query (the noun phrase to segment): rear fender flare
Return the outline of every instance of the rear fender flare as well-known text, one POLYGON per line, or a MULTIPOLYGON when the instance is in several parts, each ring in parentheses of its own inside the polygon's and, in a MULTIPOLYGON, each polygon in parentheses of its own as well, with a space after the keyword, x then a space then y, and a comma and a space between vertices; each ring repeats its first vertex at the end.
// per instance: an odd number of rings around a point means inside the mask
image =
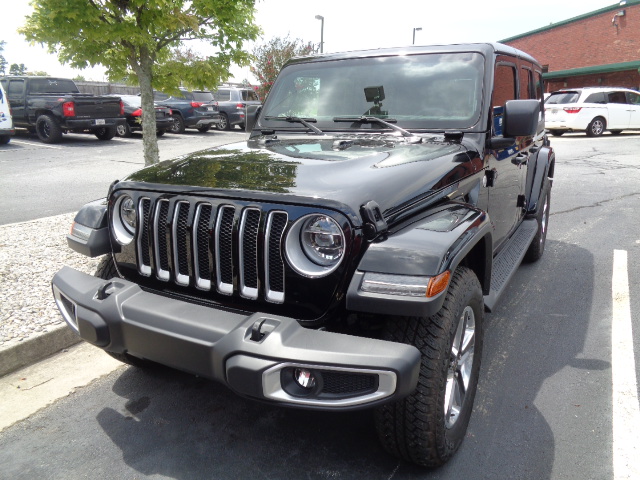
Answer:
POLYGON ((554 173, 555 159, 555 153, 551 147, 543 146, 537 153, 535 161, 531 162, 529 166, 530 170, 533 166, 533 171, 527 184, 530 185, 527 194, 528 199, 526 209, 528 217, 536 214, 541 197, 544 193, 545 181, 548 177, 550 183, 552 183, 554 173))

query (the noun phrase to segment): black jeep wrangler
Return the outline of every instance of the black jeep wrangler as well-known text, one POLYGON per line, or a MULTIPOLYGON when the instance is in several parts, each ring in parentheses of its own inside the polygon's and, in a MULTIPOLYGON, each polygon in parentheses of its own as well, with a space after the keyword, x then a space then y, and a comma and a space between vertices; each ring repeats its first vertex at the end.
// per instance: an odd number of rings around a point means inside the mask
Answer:
POLYGON ((65 267, 53 278, 53 295, 68 325, 84 339, 130 365, 153 361, 222 382, 240 395, 278 405, 321 410, 374 409, 380 440, 389 452, 419 465, 436 466, 448 460, 460 445, 471 416, 482 356, 484 311, 491 311, 520 261, 535 261, 544 254, 555 156, 545 135, 541 67, 531 56, 501 44, 470 44, 339 53, 293 59, 283 68, 263 107, 247 114, 248 141, 190 154, 146 168, 111 186, 106 199, 85 205, 77 215, 68 240, 72 249, 90 256, 105 255, 95 278, 65 267))

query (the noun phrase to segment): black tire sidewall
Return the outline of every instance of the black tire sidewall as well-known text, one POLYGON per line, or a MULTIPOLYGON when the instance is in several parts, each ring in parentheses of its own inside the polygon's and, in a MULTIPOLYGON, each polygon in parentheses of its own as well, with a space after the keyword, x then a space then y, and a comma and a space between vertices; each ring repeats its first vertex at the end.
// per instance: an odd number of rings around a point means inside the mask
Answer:
POLYGON ((180 115, 176 115, 173 119, 174 120, 174 124, 170 129, 171 132, 176 134, 180 134, 184 132, 185 130, 185 126, 184 121, 180 115))
POLYGON ((62 136, 62 130, 59 124, 55 118, 50 115, 41 115, 36 121, 36 133, 41 141, 44 143, 55 143, 59 142, 62 136), (42 129, 46 128, 50 131, 47 136, 42 129))
POLYGON ((221 112, 220 117, 220 121, 218 124, 218 129, 221 130, 230 130, 230 126, 228 118, 226 114, 221 112))
POLYGON ((603 117, 596 117, 588 124, 586 132, 587 136, 594 137, 598 137, 602 135, 606 129, 606 123, 603 117), (601 131, 599 133, 593 131, 594 124, 598 121, 602 122, 603 127, 601 131))

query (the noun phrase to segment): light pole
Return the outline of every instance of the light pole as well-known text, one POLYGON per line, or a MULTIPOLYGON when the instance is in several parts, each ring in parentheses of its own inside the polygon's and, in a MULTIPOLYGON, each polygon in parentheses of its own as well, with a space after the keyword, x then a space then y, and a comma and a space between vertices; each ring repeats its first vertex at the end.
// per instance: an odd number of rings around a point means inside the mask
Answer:
POLYGON ((324 45, 323 39, 324 21, 324 17, 320 15, 316 15, 315 18, 321 21, 321 32, 320 49, 320 53, 323 53, 323 43, 324 45))
POLYGON ((420 27, 415 27, 417 28, 413 28, 413 39, 412 43, 414 46, 415 42, 415 35, 416 31, 420 31, 423 29, 420 27))

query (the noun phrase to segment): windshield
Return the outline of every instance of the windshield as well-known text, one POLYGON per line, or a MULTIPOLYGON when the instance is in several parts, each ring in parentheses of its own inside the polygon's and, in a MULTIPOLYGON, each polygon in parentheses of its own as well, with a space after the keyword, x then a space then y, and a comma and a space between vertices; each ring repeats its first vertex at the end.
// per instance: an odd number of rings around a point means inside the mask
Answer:
POLYGON ((430 54, 354 59, 295 64, 284 68, 268 96, 262 115, 261 125, 273 128, 305 128, 299 124, 289 124, 266 117, 289 117, 312 118, 323 131, 362 128, 379 130, 384 127, 376 123, 360 123, 356 125, 343 120, 350 117, 371 116, 391 119, 404 128, 433 129, 470 128, 480 120, 482 101, 482 83, 484 68, 484 58, 481 54, 465 52, 453 54, 430 54), (341 122, 335 122, 334 118, 341 118, 341 122))
POLYGON ((571 91, 573 92, 557 92, 553 93, 545 100, 545 104, 565 104, 576 103, 579 96, 579 92, 571 91))

